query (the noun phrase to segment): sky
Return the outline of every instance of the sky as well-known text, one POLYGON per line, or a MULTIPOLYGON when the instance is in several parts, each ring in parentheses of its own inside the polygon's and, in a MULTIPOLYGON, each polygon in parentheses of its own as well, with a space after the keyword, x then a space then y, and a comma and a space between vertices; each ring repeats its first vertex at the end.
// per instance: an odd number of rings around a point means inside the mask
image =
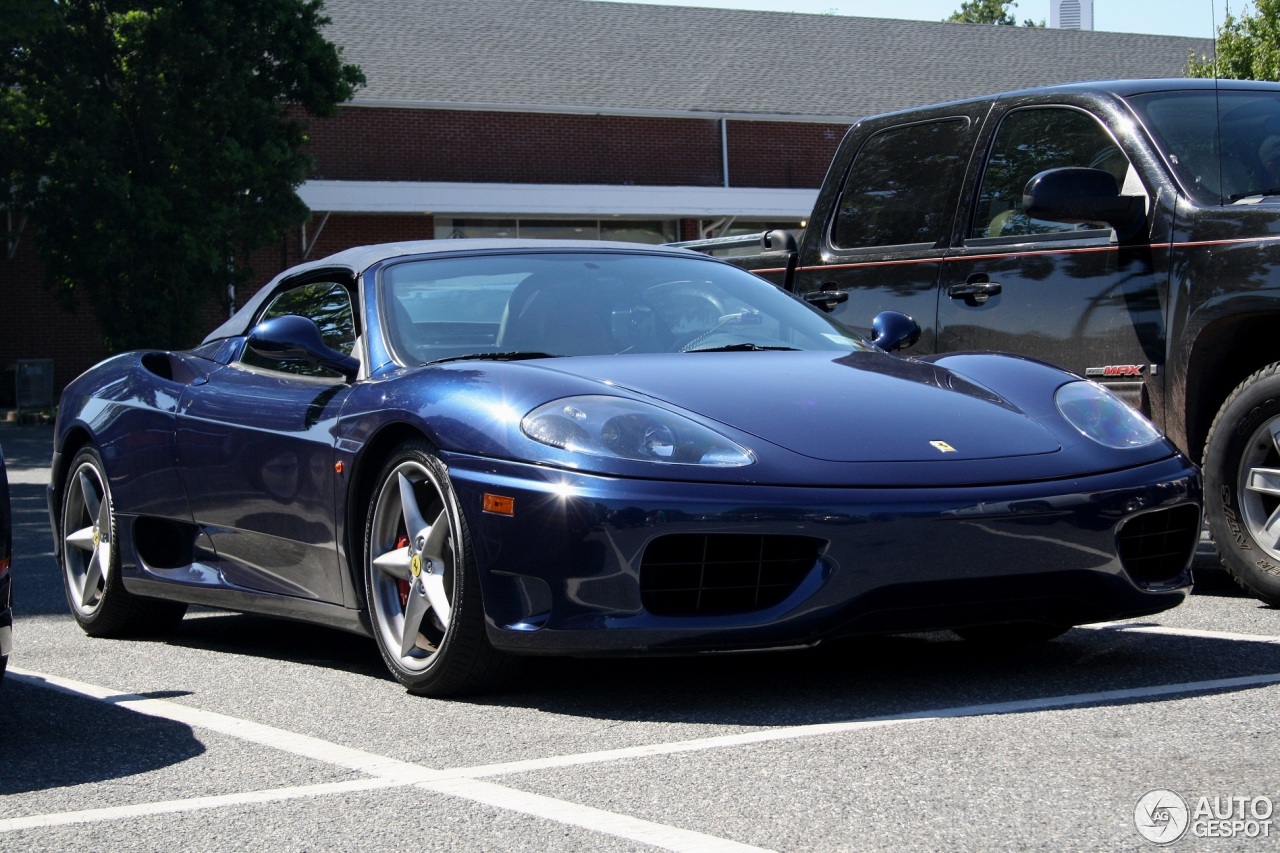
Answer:
MULTIPOLYGON (((1250 5, 1244 0, 1093 0, 1094 30, 1210 38, 1228 10, 1239 16, 1250 5)), ((962 0, 789 0, 612 0, 616 2, 638 2, 662 5, 676 5, 821 14, 826 13, 857 16, 942 21, 960 8, 962 0)), ((1049 0, 1016 0, 1016 7, 1009 7, 1020 23, 1027 18, 1047 22, 1049 18, 1049 0)))

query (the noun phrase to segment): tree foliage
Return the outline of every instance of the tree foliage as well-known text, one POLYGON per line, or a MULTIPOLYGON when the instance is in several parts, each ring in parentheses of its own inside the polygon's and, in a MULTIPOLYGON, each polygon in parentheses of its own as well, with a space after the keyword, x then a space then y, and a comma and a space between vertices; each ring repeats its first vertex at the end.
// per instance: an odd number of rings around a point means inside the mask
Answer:
POLYGON ((1217 34, 1215 57, 1190 57, 1186 73, 1191 77, 1280 81, 1280 0, 1256 0, 1253 11, 1246 5, 1244 13, 1237 17, 1227 14, 1217 34))
MULTIPOLYGON (((1017 20, 1009 8, 1019 5, 1013 0, 964 0, 959 10, 955 12, 946 20, 950 22, 976 23, 1011 26, 1017 25, 1017 20)), ((1027 18, 1022 25, 1026 27, 1045 27, 1044 21, 1039 23, 1027 18)))
POLYGON ((295 191, 312 166, 305 152, 306 114, 329 115, 364 81, 359 68, 341 63, 340 50, 322 38, 322 0, 0 0, 31 11, 6 44, 1 132, 7 123, 11 150, 1 163, 13 188, 9 203, 21 209, 33 229, 49 282, 68 306, 91 305, 111 351, 147 346, 186 346, 199 338, 210 303, 252 275, 246 260, 254 249, 274 242, 309 214, 295 191))

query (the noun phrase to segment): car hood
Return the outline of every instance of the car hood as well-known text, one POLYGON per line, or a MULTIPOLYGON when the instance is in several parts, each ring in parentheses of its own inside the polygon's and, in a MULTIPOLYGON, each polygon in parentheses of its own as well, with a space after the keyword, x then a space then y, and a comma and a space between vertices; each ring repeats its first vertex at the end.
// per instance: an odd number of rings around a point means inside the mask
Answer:
POLYGON ((668 355, 576 358, 539 363, 546 367, 628 390, 734 428, 801 455, 829 462, 902 462, 1007 458, 1059 452, 1062 443, 1036 420, 989 389, 939 365, 875 353, 785 352, 689 353, 668 355))

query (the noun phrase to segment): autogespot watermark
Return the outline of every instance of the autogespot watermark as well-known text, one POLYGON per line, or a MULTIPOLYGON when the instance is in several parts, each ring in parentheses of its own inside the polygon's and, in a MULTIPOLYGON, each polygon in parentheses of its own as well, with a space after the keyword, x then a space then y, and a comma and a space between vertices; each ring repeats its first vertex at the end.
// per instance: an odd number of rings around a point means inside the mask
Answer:
POLYGON ((1158 788, 1142 796, 1135 807, 1134 820, 1137 830, 1147 841, 1160 845, 1172 844, 1188 834, 1198 838, 1271 838, 1275 804, 1269 796, 1201 796, 1189 802, 1176 792, 1158 788))

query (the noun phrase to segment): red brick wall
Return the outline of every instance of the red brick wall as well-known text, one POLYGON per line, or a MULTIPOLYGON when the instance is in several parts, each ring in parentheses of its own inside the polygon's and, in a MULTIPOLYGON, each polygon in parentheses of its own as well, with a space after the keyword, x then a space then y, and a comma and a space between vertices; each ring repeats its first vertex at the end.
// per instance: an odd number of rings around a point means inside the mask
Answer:
POLYGON ((647 118, 347 107, 332 119, 310 119, 311 152, 317 163, 315 177, 334 180, 671 185, 719 185, 722 180, 719 124, 714 120, 647 118))
MULTIPOLYGON (((0 382, 11 382, 11 368, 18 359, 53 359, 55 399, 61 388, 86 369, 105 357, 106 352, 101 343, 101 330, 89 306, 82 304, 74 314, 64 312, 44 282, 43 266, 39 262, 32 233, 28 230, 21 235, 15 256, 9 259, 7 251, 0 253, 0 326, 0 382)), ((14 391, 8 387, 0 397, 7 402, 14 391)), ((6 247, 0 241, 0 251, 6 247)))
POLYGON ((847 125, 828 125, 770 122, 729 122, 727 128, 727 143, 730 167, 730 185, 738 187, 801 188, 820 188, 827 169, 846 130, 847 125))
MULTIPOLYGON (((311 152, 316 161, 315 178, 341 180, 721 186, 723 180, 720 121, 712 119, 652 118, 346 107, 333 119, 310 119, 311 152)), ((818 188, 847 126, 776 122, 728 121, 727 134, 732 187, 818 188)))

